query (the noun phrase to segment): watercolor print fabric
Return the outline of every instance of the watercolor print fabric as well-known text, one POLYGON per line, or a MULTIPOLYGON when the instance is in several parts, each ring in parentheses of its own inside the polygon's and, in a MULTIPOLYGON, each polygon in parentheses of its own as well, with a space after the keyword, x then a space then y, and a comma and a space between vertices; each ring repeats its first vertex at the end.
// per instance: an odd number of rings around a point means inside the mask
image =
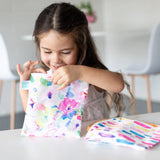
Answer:
POLYGON ((152 124, 141 122, 140 121, 123 118, 114 118, 112 119, 111 119, 99 121, 95 123, 90 127, 86 136, 85 139, 86 140, 90 141, 95 142, 112 143, 111 144, 127 146, 133 148, 141 150, 143 150, 151 148, 160 142, 160 126, 152 124))
MULTIPOLYGON (((62 90, 58 90, 58 85, 53 85, 50 79, 51 77, 46 74, 38 73, 33 73, 31 76, 30 82, 25 83, 28 85, 29 83, 29 94, 26 112, 25 118, 22 130, 21 135, 28 136, 44 136, 65 137, 63 136, 70 137, 80 137, 81 129, 81 125, 82 113, 85 99, 87 95, 88 89, 88 83, 80 81, 76 81, 72 83, 62 90)), ((25 85, 22 86, 26 87, 25 85)))

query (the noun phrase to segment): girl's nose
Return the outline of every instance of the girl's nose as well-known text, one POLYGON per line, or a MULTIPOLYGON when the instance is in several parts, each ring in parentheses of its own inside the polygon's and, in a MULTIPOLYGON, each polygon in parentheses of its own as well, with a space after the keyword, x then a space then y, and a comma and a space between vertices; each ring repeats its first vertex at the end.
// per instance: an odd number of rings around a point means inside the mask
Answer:
POLYGON ((53 53, 51 59, 52 57, 52 62, 57 63, 61 62, 60 61, 60 57, 58 53, 53 53))

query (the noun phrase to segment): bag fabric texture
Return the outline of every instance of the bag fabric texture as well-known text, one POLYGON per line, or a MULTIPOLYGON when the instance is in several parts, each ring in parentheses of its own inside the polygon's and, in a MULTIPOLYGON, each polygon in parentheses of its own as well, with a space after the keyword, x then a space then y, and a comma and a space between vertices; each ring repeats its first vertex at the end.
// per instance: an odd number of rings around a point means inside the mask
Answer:
POLYGON ((85 140, 92 142, 98 142, 123 146, 125 146, 136 149, 141 150, 143 150, 151 148, 160 142, 160 126, 158 125, 147 123, 120 117, 120 118, 105 119, 105 120, 98 121, 92 124, 88 127, 88 131, 85 140))
POLYGON ((39 73, 32 73, 30 81, 24 81, 22 84, 22 88, 29 89, 29 95, 28 100, 25 117, 23 127, 20 135, 27 136, 42 136, 49 137, 47 136, 60 137, 80 137, 81 133, 81 124, 83 108, 84 104, 88 91, 88 83, 80 81, 76 81, 70 84, 65 88, 61 90, 58 90, 58 85, 53 85, 50 79, 52 77, 47 74, 39 73))

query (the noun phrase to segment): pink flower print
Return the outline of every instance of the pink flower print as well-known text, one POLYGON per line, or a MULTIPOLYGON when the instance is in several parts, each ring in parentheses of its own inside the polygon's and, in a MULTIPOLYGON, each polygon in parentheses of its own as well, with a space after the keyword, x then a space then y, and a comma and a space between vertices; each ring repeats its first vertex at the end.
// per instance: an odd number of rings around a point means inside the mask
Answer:
POLYGON ((35 103, 32 98, 31 100, 30 98, 31 103, 30 104, 30 105, 32 109, 35 103))
POLYGON ((72 100, 67 97, 68 98, 66 98, 62 101, 58 107, 60 113, 61 111, 62 115, 61 117, 63 120, 67 118, 68 120, 69 118, 69 120, 66 125, 68 126, 69 125, 71 121, 70 121, 74 116, 75 114, 76 116, 77 110, 73 109, 77 106, 78 102, 76 102, 73 98, 72 100))
POLYGON ((76 117, 78 118, 76 119, 81 120, 81 116, 80 115, 76 117))
POLYGON ((72 100, 71 101, 68 97, 66 98, 62 101, 58 107, 58 108, 61 112, 62 110, 64 114, 66 114, 74 110, 74 109, 77 105, 78 104, 74 99, 72 100))
POLYGON ((46 110, 44 105, 42 104, 36 104, 35 106, 35 110, 40 111, 45 111, 46 110))

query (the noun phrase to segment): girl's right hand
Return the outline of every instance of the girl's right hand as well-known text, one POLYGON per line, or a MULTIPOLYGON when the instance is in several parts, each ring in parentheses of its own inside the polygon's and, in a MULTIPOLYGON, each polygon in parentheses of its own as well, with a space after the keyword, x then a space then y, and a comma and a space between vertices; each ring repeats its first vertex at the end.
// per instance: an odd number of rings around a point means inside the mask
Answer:
POLYGON ((46 72, 43 68, 39 67, 40 68, 35 68, 35 65, 39 64, 41 62, 37 61, 30 61, 30 60, 26 62, 23 64, 23 71, 21 68, 20 64, 17 64, 17 71, 20 77, 20 81, 22 81, 29 80, 31 75, 31 73, 46 73, 46 72))

